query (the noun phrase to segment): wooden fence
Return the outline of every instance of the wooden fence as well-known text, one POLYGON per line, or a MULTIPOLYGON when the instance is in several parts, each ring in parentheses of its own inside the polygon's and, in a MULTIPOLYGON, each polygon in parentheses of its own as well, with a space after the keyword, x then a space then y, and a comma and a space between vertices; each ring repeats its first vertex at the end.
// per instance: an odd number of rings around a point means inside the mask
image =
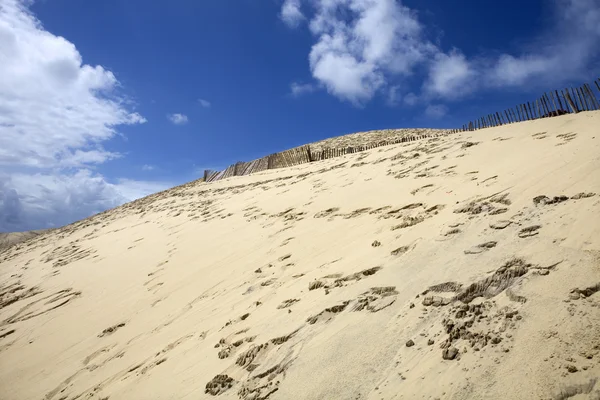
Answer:
MULTIPOLYGON (((472 131, 485 128, 538 119, 585 111, 600 110, 600 103, 597 99, 592 85, 585 84, 580 87, 556 90, 545 93, 540 97, 531 102, 522 103, 512 108, 486 115, 473 121, 463 124, 461 128, 453 130, 453 132, 472 131)), ((600 91, 600 79, 597 79, 594 83, 598 91, 600 91)))
MULTIPOLYGON (((600 103, 597 99, 592 86, 587 83, 578 88, 570 88, 552 91, 545 93, 539 98, 532 102, 527 102, 501 112, 493 113, 469 122, 458 129, 449 130, 448 133, 471 131, 513 123, 585 111, 600 110, 600 103)), ((438 134, 404 136, 390 140, 385 140, 359 146, 340 148, 325 148, 318 151, 312 151, 309 145, 303 146, 274 154, 248 162, 238 162, 221 171, 204 170, 204 182, 212 182, 234 176, 242 176, 270 169, 283 168, 369 150, 373 148, 422 139, 442 135, 438 134)), ((593 83, 600 92, 600 78, 593 83)))
POLYGON ((383 146, 400 143, 413 141, 429 137, 439 136, 442 134, 431 134, 429 135, 412 135, 378 142, 360 146, 340 148, 325 148, 319 151, 312 151, 309 145, 307 145, 281 152, 272 154, 262 158, 248 162, 239 162, 230 166, 222 171, 204 170, 204 182, 212 182, 234 176, 240 176, 247 175, 269 169, 283 168, 327 159, 360 152, 383 146))

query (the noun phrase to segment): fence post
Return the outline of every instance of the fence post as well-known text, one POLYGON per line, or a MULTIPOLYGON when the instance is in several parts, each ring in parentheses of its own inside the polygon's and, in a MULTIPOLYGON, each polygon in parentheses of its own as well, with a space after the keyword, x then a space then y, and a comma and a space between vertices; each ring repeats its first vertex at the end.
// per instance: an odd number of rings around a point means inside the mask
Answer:
POLYGON ((572 89, 574 88, 568 88, 567 90, 571 99, 572 99, 578 112, 583 111, 582 107, 580 107, 580 104, 577 97, 576 92, 572 89))
POLYGON ((589 111, 593 109, 590 105, 590 101, 588 100, 588 96, 586 96, 586 93, 582 86, 581 88, 577 89, 580 91, 587 111, 589 111))
POLYGON ((572 111, 572 113, 577 113, 578 111, 569 94, 568 89, 563 90, 561 90, 561 94, 562 93, 566 103, 569 105, 572 111), (566 90, 566 94, 565 91, 565 90, 566 90))
POLYGON ((550 96, 549 96, 545 93, 546 98, 549 99, 549 104, 553 104, 552 105, 554 109, 553 111, 557 111, 556 101, 555 103, 554 99, 552 95, 552 92, 550 92, 550 96), (550 102, 551 99, 551 103, 550 102))
POLYGON ((594 105, 595 109, 600 109, 600 103, 598 103, 598 101, 590 85, 588 84, 586 84, 584 85, 587 90, 588 93, 591 101, 594 105))
POLYGON ((522 121, 527 121, 528 118, 527 117, 523 104, 519 104, 518 106, 522 117, 522 121))
POLYGON ((545 107, 546 105, 547 113, 548 117, 550 117, 552 112, 552 109, 551 104, 546 94, 545 93, 542 95, 542 99, 544 100, 545 107))
POLYGON ((582 96, 587 107, 588 111, 590 111, 594 110, 595 107, 594 106, 592 103, 591 98, 590 99, 588 94, 587 94, 585 89, 583 85, 580 89, 582 96))
POLYGON ((581 103, 581 107, 584 111, 588 111, 587 106, 579 88, 575 88, 575 90, 579 99, 580 105, 581 103))
POLYGON ((588 84, 584 84, 585 88, 586 88, 590 98, 595 107, 595 109, 600 109, 600 104, 597 99, 590 85, 588 84))
POLYGON ((580 111, 585 111, 585 108, 580 95, 576 88, 574 89, 572 89, 576 98, 578 102, 578 104, 580 111))
POLYGON ((545 118, 550 116, 550 111, 543 95, 540 99, 540 103, 541 103, 545 118))
POLYGON ((555 94, 561 111, 564 111, 564 109, 561 101, 557 90, 555 90, 555 94))

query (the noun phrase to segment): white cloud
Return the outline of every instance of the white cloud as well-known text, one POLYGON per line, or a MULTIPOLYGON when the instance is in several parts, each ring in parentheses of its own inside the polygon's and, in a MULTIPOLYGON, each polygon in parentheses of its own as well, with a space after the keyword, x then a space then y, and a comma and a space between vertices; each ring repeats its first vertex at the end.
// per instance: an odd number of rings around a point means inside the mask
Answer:
POLYGON ((120 205, 124 203, 171 187, 169 183, 137 181, 123 179, 114 184, 108 183, 105 178, 88 170, 81 169, 72 174, 33 173, 35 174, 15 173, 8 175, 0 175, 0 232, 4 232, 39 229, 62 226, 71 222, 85 218, 91 215, 120 205))
POLYGON ((142 170, 147 171, 151 171, 155 169, 156 168, 152 165, 146 164, 142 166, 142 170))
MULTIPOLYGON (((111 184, 102 175, 92 172, 91 168, 122 155, 103 148, 102 144, 119 133, 116 129, 121 125, 142 124, 146 119, 131 109, 130 103, 118 94, 119 84, 113 73, 103 67, 84 64, 74 44, 45 30, 27 8, 32 2, 24 0, 0 0, 0 172, 0 231, 35 229, 62 225, 122 203, 143 192, 139 187, 144 184, 127 181, 111 184)), ((147 190, 155 190, 156 186, 146 184, 147 190)))
POLYGON ((448 110, 448 108, 444 105, 439 105, 441 104, 435 105, 431 104, 426 107, 425 112, 425 116, 426 116, 433 119, 437 119, 441 118, 447 114, 448 110))
POLYGON ((81 56, 73 44, 62 38, 46 32, 19 0, 3 0, 0 9, 0 166, 19 166, 46 168, 91 163, 99 163, 119 156, 102 148, 101 143, 116 135, 116 126, 124 124, 135 124, 147 122, 142 116, 126 109, 115 93, 118 83, 113 73, 101 67, 82 64, 81 56))
POLYGON ((471 91, 475 87, 477 74, 467 60, 464 55, 455 50, 448 54, 438 53, 430 67, 428 80, 425 84, 425 88, 428 93, 445 98, 458 98, 471 91))
POLYGON ((411 75, 414 67, 425 60, 429 54, 435 51, 435 47, 422 37, 421 25, 412 11, 395 0, 313 0, 316 11, 310 22, 309 26, 316 39, 309 56, 310 67, 314 78, 323 84, 332 95, 356 105, 360 105, 370 100, 377 92, 388 84, 390 77, 407 76, 411 75))
POLYGON ((600 0, 554 0, 554 18, 549 29, 529 44, 528 48, 520 55, 501 54, 490 70, 491 86, 519 86, 524 84, 541 83, 545 85, 555 84, 572 79, 579 79, 586 74, 587 70, 598 66, 598 60, 600 53, 600 0))
MULTIPOLYGON (((598 67, 600 60, 600 0, 548 0, 554 12, 554 17, 546 32, 530 40, 520 40, 526 44, 519 53, 487 56, 496 49, 488 49, 485 54, 464 55, 458 48, 446 53, 424 35, 425 28, 419 21, 415 12, 403 5, 400 0, 310 0, 312 15, 302 13, 302 19, 309 19, 308 27, 316 39, 309 54, 309 64, 313 77, 322 84, 330 94, 356 105, 362 105, 381 93, 389 99, 392 94, 395 102, 398 97, 393 88, 399 86, 404 88, 409 84, 419 86, 422 92, 415 94, 413 99, 403 99, 406 104, 444 99, 451 100, 461 98, 478 91, 501 87, 528 89, 537 86, 555 85, 574 79, 580 80, 598 67), (427 72, 424 78, 414 73, 418 70, 427 72)), ((300 1, 284 2, 282 12, 299 9, 300 1)))
POLYGON ((292 28, 296 28, 305 18, 301 10, 301 0, 284 0, 281 10, 280 17, 285 24, 292 28))
POLYGON ((188 123, 188 118, 186 115, 178 113, 173 113, 175 114, 171 114, 167 115, 167 117, 173 124, 178 125, 183 125, 188 123))
POLYGON ((317 89, 315 85, 311 84, 304 84, 296 82, 292 82, 290 86, 290 91, 292 96, 294 97, 298 97, 302 95, 314 92, 317 89))
POLYGON ((204 99, 198 99, 198 103, 203 107, 205 108, 209 108, 211 107, 211 103, 208 101, 204 99))

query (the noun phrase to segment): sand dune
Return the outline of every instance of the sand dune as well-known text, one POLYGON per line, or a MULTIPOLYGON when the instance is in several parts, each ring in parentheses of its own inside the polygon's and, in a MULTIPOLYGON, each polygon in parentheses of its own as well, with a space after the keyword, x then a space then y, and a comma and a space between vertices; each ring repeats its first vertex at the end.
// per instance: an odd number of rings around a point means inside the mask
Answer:
POLYGON ((13 245, 26 241, 39 235, 46 230, 33 230, 35 231, 16 232, 4 233, 0 233, 0 252, 4 250, 13 245))
POLYGON ((334 148, 357 147, 379 142, 390 141, 408 136, 420 136, 441 134, 450 132, 450 130, 417 128, 411 129, 394 129, 376 130, 364 132, 360 132, 326 139, 309 144, 313 151, 319 151, 328 148, 334 148))
POLYGON ((596 399, 600 398, 600 243, 600 113, 587 112, 383 147, 334 159, 210 183, 195 182, 151 196, 29 240, 0 254, 0 398, 13 400, 136 399, 596 399))

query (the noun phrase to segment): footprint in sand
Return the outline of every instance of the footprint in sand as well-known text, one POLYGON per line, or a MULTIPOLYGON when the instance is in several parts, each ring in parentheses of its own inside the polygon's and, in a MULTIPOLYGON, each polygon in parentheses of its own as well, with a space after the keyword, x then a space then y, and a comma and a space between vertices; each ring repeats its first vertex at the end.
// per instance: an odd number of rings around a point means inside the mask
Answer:
POLYGON ((538 234, 539 234, 539 230, 541 227, 541 225, 534 225, 521 229, 517 235, 521 238, 525 238, 534 236, 538 234))
POLYGON ((479 254, 489 250, 490 249, 496 247, 497 243, 496 241, 490 241, 478 245, 464 251, 465 254, 479 254))

